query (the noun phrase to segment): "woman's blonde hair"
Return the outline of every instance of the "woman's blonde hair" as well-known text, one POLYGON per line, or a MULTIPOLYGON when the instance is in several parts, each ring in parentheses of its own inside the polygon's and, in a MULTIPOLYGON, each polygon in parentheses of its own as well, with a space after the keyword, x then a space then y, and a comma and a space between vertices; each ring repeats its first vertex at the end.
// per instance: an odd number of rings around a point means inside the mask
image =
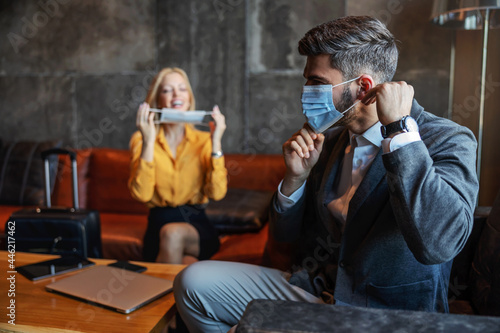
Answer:
POLYGON ((193 92, 187 75, 184 70, 176 67, 169 67, 163 69, 156 75, 152 81, 145 101, 153 108, 157 108, 158 107, 157 103, 158 95, 160 88, 161 83, 166 75, 173 73, 178 73, 183 77, 186 82, 186 87, 189 93, 190 99, 190 105, 189 110, 195 110, 195 100, 193 92))

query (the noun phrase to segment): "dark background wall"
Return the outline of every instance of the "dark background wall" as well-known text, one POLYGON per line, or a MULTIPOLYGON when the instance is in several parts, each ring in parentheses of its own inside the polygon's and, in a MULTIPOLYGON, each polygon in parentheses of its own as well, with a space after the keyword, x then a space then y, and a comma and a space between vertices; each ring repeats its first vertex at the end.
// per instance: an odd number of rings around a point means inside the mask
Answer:
MULTIPOLYGON (((88 0, 0 0, 0 137, 4 140, 37 140, 62 139, 65 146, 79 148, 98 146, 127 149, 129 139, 135 128, 135 114, 138 104, 143 101, 152 78, 161 67, 177 66, 186 70, 191 80, 199 109, 209 109, 217 103, 227 118, 228 128, 223 139, 224 151, 235 153, 280 153, 282 143, 304 123, 299 100, 303 83, 302 72, 305 61, 296 51, 298 41, 311 27, 328 20, 347 15, 373 15, 384 21, 400 42, 401 55, 396 80, 406 80, 415 87, 417 99, 427 110, 441 116, 447 116, 449 106, 464 105, 464 97, 474 96, 480 72, 480 37, 469 32, 455 32, 432 25, 429 20, 433 1, 393 0, 389 1, 273 0, 110 0, 106 1, 88 0), (450 72, 450 51, 456 35, 457 45, 457 66, 450 72), (455 97, 449 102, 450 73, 454 74, 455 97)), ((481 204, 490 204, 499 186, 498 171, 499 151, 493 144, 499 141, 492 128, 485 128, 481 204)), ((454 115, 456 121, 476 131, 477 110, 472 106, 469 98, 466 102, 468 117, 454 115)), ((498 90, 487 98, 487 126, 492 122, 500 123, 493 113, 498 102, 498 90)), ((490 59, 498 59, 499 43, 498 33, 492 32, 490 36, 490 59)), ((497 89, 499 65, 490 60, 491 89, 497 89)))

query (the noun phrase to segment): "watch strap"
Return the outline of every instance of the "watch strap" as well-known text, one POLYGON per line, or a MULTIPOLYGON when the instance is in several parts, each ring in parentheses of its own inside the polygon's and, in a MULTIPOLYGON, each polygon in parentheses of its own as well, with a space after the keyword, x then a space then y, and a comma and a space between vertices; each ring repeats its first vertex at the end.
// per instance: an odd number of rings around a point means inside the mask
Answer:
POLYGON ((220 150, 216 152, 212 152, 211 156, 217 158, 221 157, 222 155, 223 157, 223 152, 220 150))
POLYGON ((395 133, 402 131, 405 129, 404 122, 405 117, 403 117, 403 118, 397 121, 391 123, 385 126, 381 125, 381 132, 382 136, 384 139, 395 133))

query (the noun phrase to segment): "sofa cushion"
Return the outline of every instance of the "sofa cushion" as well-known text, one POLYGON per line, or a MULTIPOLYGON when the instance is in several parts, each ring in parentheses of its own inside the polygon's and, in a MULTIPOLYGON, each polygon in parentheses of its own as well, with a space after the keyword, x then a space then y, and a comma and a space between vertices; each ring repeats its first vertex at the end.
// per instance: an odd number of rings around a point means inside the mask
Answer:
POLYGON ((220 240, 221 245, 219 251, 210 258, 213 260, 240 262, 252 264, 262 265, 262 256, 266 242, 268 233, 268 225, 266 224, 263 228, 256 233, 248 233, 232 235, 226 235, 221 237, 220 240))
POLYGON ((133 214, 100 213, 101 225, 101 233, 103 253, 103 258, 122 260, 142 260, 143 237, 147 226, 147 216, 143 215, 133 214))
POLYGON ((17 205, 0 205, 0 230, 2 234, 4 230, 4 225, 12 214, 14 212, 23 208, 17 205))
MULTIPOLYGON (((5 142, 0 149, 0 204, 11 205, 26 205, 42 206, 45 202, 45 192, 44 165, 41 156, 42 151, 61 145, 55 141, 36 142, 28 141, 23 142, 5 142)), ((55 180, 57 156, 49 156, 50 168, 50 187, 52 190, 55 180)))
POLYGON ((227 154, 225 157, 225 163, 228 174, 228 188, 234 188, 270 191, 275 192, 285 173, 285 166, 283 156, 278 154, 227 154))
POLYGON ((214 225, 222 234, 254 232, 260 229, 267 221, 269 206, 273 193, 272 191, 265 191, 229 188, 225 197, 219 201, 210 201, 206 209, 207 216, 214 225))
POLYGON ((89 182, 88 205, 88 209, 95 209, 104 212, 128 214, 148 214, 148 208, 142 203, 132 198, 128 186, 128 180, 130 172, 130 155, 128 150, 106 148, 93 149, 90 162, 89 173, 89 182))

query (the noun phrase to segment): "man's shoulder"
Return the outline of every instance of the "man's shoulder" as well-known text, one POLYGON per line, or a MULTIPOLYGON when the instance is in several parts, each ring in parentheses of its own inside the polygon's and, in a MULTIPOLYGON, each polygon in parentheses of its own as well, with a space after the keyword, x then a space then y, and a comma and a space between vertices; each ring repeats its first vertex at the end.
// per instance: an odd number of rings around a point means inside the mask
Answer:
POLYGON ((460 131, 471 131, 466 127, 461 125, 452 120, 438 116, 427 111, 422 111, 417 121, 420 129, 431 129, 437 131, 447 130, 460 131))
POLYGON ((423 110, 418 119, 419 130, 421 138, 425 142, 430 141, 434 142, 455 141, 471 141, 475 142, 475 137, 471 130, 449 119, 438 116, 423 110))
POLYGON ((424 124, 432 123, 433 125, 454 126, 461 126, 455 122, 451 120, 434 114, 424 110, 423 109, 417 120, 417 121, 421 127, 424 124))
POLYGON ((430 133, 446 131, 453 132, 468 132, 472 133, 470 130, 449 119, 442 117, 436 115, 427 111, 420 105, 415 98, 412 105, 411 116, 416 119, 419 126, 420 132, 432 132, 430 133))

